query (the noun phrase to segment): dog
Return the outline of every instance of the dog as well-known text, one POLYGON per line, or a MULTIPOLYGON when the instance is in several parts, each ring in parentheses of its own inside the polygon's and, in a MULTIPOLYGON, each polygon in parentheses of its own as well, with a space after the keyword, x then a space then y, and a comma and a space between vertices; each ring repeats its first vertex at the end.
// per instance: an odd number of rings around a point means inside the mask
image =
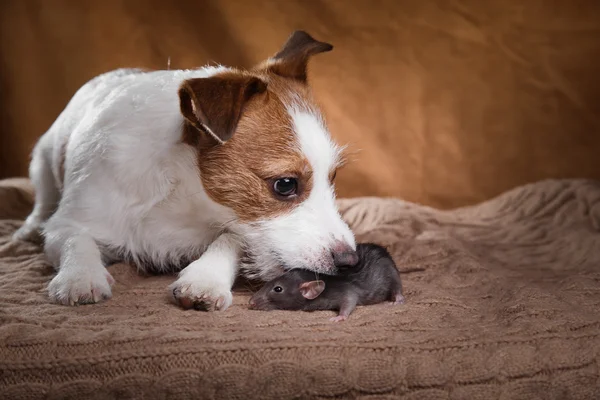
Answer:
POLYGON ((295 31, 276 55, 248 70, 213 65, 191 70, 162 70, 120 69, 97 76, 82 86, 34 148, 29 173, 36 190, 34 209, 14 236, 15 241, 43 239, 45 255, 58 271, 47 287, 51 300, 66 305, 94 303, 110 298, 113 279, 105 266, 116 261, 128 261, 143 270, 179 271, 178 279, 168 288, 181 307, 213 311, 226 309, 232 304, 232 286, 239 273, 252 279, 269 280, 294 267, 325 273, 335 272, 339 266, 357 264, 355 237, 336 209, 334 187, 335 171, 344 163, 343 148, 333 142, 307 82, 307 64, 311 56, 332 50, 332 45, 315 40, 307 32, 295 31))

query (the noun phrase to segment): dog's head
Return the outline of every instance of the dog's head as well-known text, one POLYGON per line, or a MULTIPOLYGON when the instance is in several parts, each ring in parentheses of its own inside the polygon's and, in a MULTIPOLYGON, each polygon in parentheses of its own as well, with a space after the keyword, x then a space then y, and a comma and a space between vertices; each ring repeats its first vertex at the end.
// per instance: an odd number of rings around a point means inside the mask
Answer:
POLYGON ((357 261, 354 236, 336 209, 333 185, 337 170, 342 162, 342 151, 331 139, 320 112, 312 98, 306 77, 307 62, 311 55, 332 50, 332 45, 317 41, 304 32, 299 31, 292 34, 284 46, 276 55, 249 71, 227 70, 210 77, 184 81, 179 91, 180 107, 185 120, 183 139, 198 150, 198 164, 203 187, 212 200, 233 210, 237 218, 228 224, 228 228, 240 234, 245 242, 248 256, 244 265, 247 275, 269 280, 282 272, 281 268, 302 268, 322 272, 334 272, 339 265, 354 265, 357 261))

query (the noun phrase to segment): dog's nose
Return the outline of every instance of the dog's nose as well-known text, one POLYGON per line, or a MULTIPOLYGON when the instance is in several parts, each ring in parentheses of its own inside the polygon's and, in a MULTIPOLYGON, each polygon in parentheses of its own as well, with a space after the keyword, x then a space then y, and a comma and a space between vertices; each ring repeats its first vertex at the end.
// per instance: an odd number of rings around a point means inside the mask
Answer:
POLYGON ((337 242, 333 247, 331 252, 335 268, 336 267, 353 267, 358 263, 359 259, 356 251, 351 248, 348 244, 341 242, 337 242))

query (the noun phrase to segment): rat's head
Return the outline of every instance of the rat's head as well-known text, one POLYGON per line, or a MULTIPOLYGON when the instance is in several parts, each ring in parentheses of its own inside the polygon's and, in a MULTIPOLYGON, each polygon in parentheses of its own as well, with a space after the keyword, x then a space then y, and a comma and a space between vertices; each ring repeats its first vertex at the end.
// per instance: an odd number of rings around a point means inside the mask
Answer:
POLYGON ((337 169, 342 165, 342 151, 332 140, 320 112, 313 99, 306 78, 307 62, 311 55, 331 50, 333 46, 315 40, 304 32, 295 32, 275 56, 249 71, 227 69, 207 78, 197 78, 184 81, 179 92, 181 111, 185 119, 183 140, 198 149, 198 165, 204 189, 212 200, 230 209, 236 218, 224 222, 225 227, 240 235, 246 245, 246 257, 243 265, 246 276, 267 280, 280 275, 283 268, 301 268, 318 272, 333 273, 340 265, 354 265, 357 261, 354 236, 337 211, 333 186, 337 169))
POLYGON ((314 274, 299 270, 291 270, 283 275, 268 282, 257 292, 250 298, 249 305, 251 309, 267 311, 276 309, 285 310, 298 310, 303 309, 306 304, 320 295, 325 288, 325 282, 316 279, 314 274))

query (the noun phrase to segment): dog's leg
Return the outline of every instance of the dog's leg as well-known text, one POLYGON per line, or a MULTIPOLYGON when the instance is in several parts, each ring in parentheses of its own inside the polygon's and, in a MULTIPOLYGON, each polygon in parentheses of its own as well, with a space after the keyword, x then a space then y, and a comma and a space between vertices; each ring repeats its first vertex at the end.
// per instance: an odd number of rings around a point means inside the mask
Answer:
POLYGON ((64 217, 56 215, 48 221, 45 231, 45 247, 46 255, 58 270, 58 274, 53 278, 48 287, 49 296, 55 301, 67 305, 75 305, 91 303, 95 303, 101 300, 110 298, 112 294, 111 289, 114 280, 102 263, 99 249, 93 238, 82 229, 73 223, 65 221, 64 217))
POLYGON ((232 296, 231 289, 238 271, 240 248, 239 244, 231 234, 225 232, 215 240, 201 257, 190 264, 180 272, 178 280, 171 285, 170 289, 180 306, 187 309, 192 308, 209 311, 220 310, 226 310, 232 303, 232 296))
POLYGON ((37 242, 41 242, 41 232, 42 226, 50 217, 55 210, 60 199, 60 194, 55 181, 51 166, 51 162, 49 153, 52 149, 48 146, 46 137, 43 137, 33 152, 32 159, 29 170, 30 177, 35 189, 35 204, 33 210, 24 223, 21 228, 14 233, 13 239, 37 242))

